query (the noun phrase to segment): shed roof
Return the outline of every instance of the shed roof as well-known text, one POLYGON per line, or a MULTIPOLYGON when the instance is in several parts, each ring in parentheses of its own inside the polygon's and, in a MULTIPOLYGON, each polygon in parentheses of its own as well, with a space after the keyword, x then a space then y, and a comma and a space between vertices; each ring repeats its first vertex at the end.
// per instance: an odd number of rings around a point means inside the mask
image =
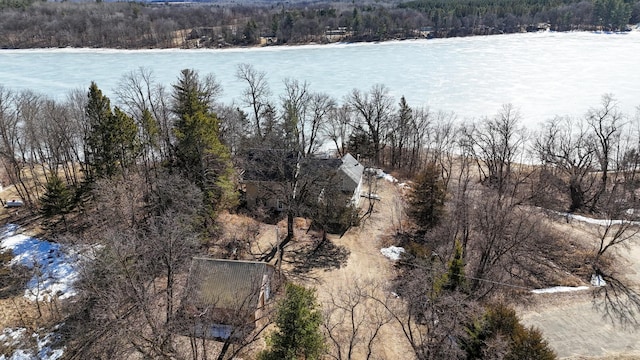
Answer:
POLYGON ((255 309, 258 303, 260 291, 264 284, 265 275, 272 275, 273 267, 266 263, 262 262, 216 259, 201 257, 195 257, 192 261, 189 277, 189 292, 186 301, 199 307, 204 306, 210 306, 216 308, 236 310, 249 304, 255 309))

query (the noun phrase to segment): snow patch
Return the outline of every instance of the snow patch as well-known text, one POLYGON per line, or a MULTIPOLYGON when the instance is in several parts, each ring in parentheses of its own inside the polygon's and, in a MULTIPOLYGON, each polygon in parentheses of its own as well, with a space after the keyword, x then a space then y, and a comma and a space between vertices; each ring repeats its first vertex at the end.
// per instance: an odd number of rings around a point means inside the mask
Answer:
POLYGON ((606 282, 602 277, 601 275, 592 274, 590 284, 596 287, 599 287, 606 286, 606 282))
POLYGON ((364 170, 366 173, 373 174, 379 179, 383 179, 390 182, 394 183, 398 183, 397 179, 391 175, 386 173, 381 169, 377 168, 368 168, 364 170))
POLYGON ((400 259, 401 255, 401 254, 405 252, 405 249, 401 247, 391 246, 386 248, 382 248, 380 251, 384 256, 392 260, 396 261, 400 259))
POLYGON ((590 288, 586 286, 571 287, 563 286, 557 286, 555 287, 546 288, 540 289, 535 289, 530 291, 535 294, 556 293, 569 292, 586 290, 590 288))
MULTIPOLYGON (((31 342, 36 344, 32 349, 16 348, 12 354, 4 355, 0 355, 0 360, 56 360, 62 358, 65 349, 52 349, 51 345, 60 337, 56 332, 61 325, 56 325, 51 332, 46 333, 42 336, 37 332, 30 335, 35 341, 31 342)), ((30 341, 26 335, 26 328, 14 328, 16 329, 6 328, 0 335, 0 344, 9 347, 14 347, 29 343, 30 341)), ((39 333, 45 329, 38 329, 39 333)))
POLYGON ((563 212, 555 212, 557 214, 564 217, 568 222, 571 220, 575 220, 590 224, 602 226, 607 226, 627 224, 640 225, 640 221, 619 220, 613 219, 602 219, 590 218, 585 216, 579 215, 563 212))
POLYGON ((65 299, 77 295, 72 285, 78 277, 76 254, 72 255, 69 251, 59 244, 21 234, 17 225, 9 224, 3 230, 0 239, 0 251, 11 250, 14 256, 10 265, 19 264, 34 270, 32 278, 28 281, 24 296, 32 301, 39 300, 49 300, 56 296, 60 299, 65 299))
POLYGON ((393 183, 397 183, 398 181, 396 178, 391 175, 386 173, 380 169, 379 172, 378 177, 381 178, 382 178, 387 181, 393 183))
POLYGON ((0 335, 0 343, 6 346, 12 346, 17 345, 20 340, 23 336, 27 329, 23 328, 19 328, 13 329, 9 328, 5 328, 0 335))

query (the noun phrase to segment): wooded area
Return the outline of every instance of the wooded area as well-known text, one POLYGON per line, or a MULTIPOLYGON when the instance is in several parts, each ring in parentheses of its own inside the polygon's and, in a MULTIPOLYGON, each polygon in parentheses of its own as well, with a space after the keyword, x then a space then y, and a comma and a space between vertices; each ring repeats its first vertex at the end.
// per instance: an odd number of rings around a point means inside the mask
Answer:
POLYGON ((45 2, 26 0, 0 0, 0 48, 72 47, 139 48, 202 47, 252 46, 261 43, 261 38, 268 44, 290 44, 323 43, 338 41, 375 41, 427 37, 445 37, 510 33, 550 29, 557 31, 582 30, 624 31, 628 24, 640 24, 640 2, 633 0, 573 0, 551 1, 523 0, 516 1, 470 0, 443 1, 439 0, 419 0, 400 3, 327 3, 262 5, 216 5, 203 3, 183 4, 167 4, 136 2, 95 3, 45 2))
MULTIPOLYGON (((612 320, 635 326, 639 324, 640 294, 616 274, 612 250, 627 243, 637 232, 637 196, 640 161, 640 117, 621 113, 613 95, 606 95, 580 118, 551 118, 538 129, 525 129, 515 106, 506 104, 495 113, 472 122, 459 121, 453 114, 412 107, 404 98, 394 99, 383 84, 353 90, 341 100, 313 90, 313 85, 296 79, 284 80, 282 96, 274 98, 265 80, 269 74, 242 63, 235 74, 246 84, 240 109, 216 101, 222 86, 214 77, 183 69, 170 89, 153 82, 153 74, 143 68, 125 76, 111 99, 93 82, 86 93, 72 91, 65 101, 55 101, 29 91, 17 92, 0 87, 0 160, 7 178, 3 182, 14 186, 35 220, 42 216, 46 236, 67 244, 92 246, 94 257, 83 266, 76 299, 65 308, 65 343, 68 359, 117 359, 135 355, 155 359, 229 359, 249 349, 261 336, 267 325, 239 343, 227 342, 213 354, 208 340, 176 334, 186 273, 191 257, 215 249, 219 257, 271 261, 293 267, 288 275, 299 276, 305 264, 332 246, 325 234, 332 209, 325 206, 332 190, 325 178, 301 175, 302 159, 319 156, 324 145, 341 156, 351 152, 368 168, 383 168, 412 181, 406 198, 407 208, 396 213, 392 238, 408 250, 398 263, 398 277, 390 284, 359 283, 341 294, 334 294, 321 315, 311 291, 288 285, 282 305, 263 314, 281 330, 270 335, 271 347, 261 358, 317 358, 324 355, 338 359, 356 358, 358 350, 373 358, 380 329, 398 325, 417 359, 467 358, 472 359, 555 358, 537 330, 524 327, 503 299, 524 296, 522 289, 553 285, 561 274, 585 280, 595 274, 610 284, 593 292, 597 301, 612 320), (281 150, 258 160, 284 164, 280 210, 248 211, 242 191, 248 156, 258 149, 281 150), (245 213, 258 218, 287 219, 287 233, 260 254, 250 251, 254 236, 250 229, 223 245, 218 215, 229 212, 245 213), (599 248, 595 251, 559 234, 547 220, 565 211, 592 215, 611 220, 598 235, 599 248), (305 217, 325 233, 308 246, 302 258, 291 250, 297 236, 293 227, 295 217, 305 217), (286 329, 291 322, 280 317, 311 317, 303 326, 312 347, 300 350, 289 336, 302 328, 286 329), (366 319, 357 320, 363 306, 379 309, 366 319), (335 320, 350 317, 351 323, 335 320)), ((364 222, 376 206, 370 189, 368 214, 355 213, 364 222)), ((368 188, 375 189, 376 172, 364 171, 368 188)), ((354 224, 354 217, 344 217, 347 227, 354 224)), ((334 252, 328 261, 340 262, 334 252)))

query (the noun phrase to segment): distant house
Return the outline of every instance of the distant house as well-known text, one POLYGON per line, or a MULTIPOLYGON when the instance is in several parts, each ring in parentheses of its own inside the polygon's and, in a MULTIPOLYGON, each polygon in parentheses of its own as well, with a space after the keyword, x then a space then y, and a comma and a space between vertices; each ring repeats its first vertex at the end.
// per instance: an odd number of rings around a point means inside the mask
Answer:
POLYGON ((270 300, 274 283, 274 267, 263 262, 227 260, 198 257, 192 259, 185 296, 180 309, 179 323, 177 325, 178 332, 184 335, 207 339, 224 340, 241 340, 262 324, 265 307, 270 300))
POLYGON ((342 200, 333 201, 337 204, 359 206, 364 166, 351 155, 347 154, 341 158, 319 157, 303 158, 297 153, 270 149, 252 152, 248 155, 245 164, 244 179, 246 200, 248 208, 264 207, 277 210, 282 210, 288 196, 294 191, 299 195, 305 192, 316 199, 331 190, 337 189, 342 200))

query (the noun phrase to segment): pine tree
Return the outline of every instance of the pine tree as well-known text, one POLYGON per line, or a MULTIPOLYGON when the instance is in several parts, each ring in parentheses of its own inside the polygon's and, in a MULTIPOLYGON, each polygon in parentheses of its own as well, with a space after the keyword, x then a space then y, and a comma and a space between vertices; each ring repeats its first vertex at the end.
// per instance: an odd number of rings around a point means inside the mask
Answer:
POLYGON ((85 135, 85 160, 87 164, 87 181, 91 183, 94 179, 111 177, 119 173, 135 162, 137 147, 137 136, 138 130, 134 120, 122 111, 117 108, 112 112, 109 98, 103 95, 96 83, 92 82, 88 94, 88 102, 86 107, 87 123, 85 135))
POLYGON ((448 263, 448 271, 438 280, 434 286, 437 293, 439 290, 456 291, 463 290, 466 285, 466 280, 464 270, 464 266, 463 249, 460 241, 456 240, 454 253, 451 259, 448 263))
POLYGON ((229 207, 236 204, 237 198, 232 181, 233 171, 229 149, 220 141, 218 117, 209 109, 209 104, 213 95, 213 87, 201 81, 197 73, 192 70, 183 70, 177 84, 174 85, 174 107, 173 111, 177 116, 174 125, 174 131, 177 141, 175 145, 176 167, 180 169, 184 176, 195 183, 204 192, 206 204, 212 212, 221 207, 229 207))
POLYGON ((288 283, 286 287, 285 298, 278 306, 276 322, 278 330, 269 336, 268 341, 270 348, 259 355, 259 360, 287 360, 304 359, 311 360, 320 358, 325 346, 324 339, 320 330, 322 318, 319 306, 316 300, 315 290, 288 283))
POLYGON ((444 213, 444 207, 446 196, 446 189, 435 164, 428 164, 424 170, 419 174, 409 198, 409 207, 408 211, 409 215, 415 222, 419 226, 424 230, 430 229, 438 224, 444 213))
POLYGON ((369 160, 373 159, 375 154, 373 144, 369 135, 362 126, 358 125, 353 131, 349 138, 347 142, 347 151, 353 154, 359 155, 361 159, 369 160))
POLYGON ((66 227, 66 215, 72 211, 73 205, 73 193, 61 179, 57 175, 53 174, 47 182, 44 195, 40 198, 40 213, 49 221, 60 215, 66 227))

